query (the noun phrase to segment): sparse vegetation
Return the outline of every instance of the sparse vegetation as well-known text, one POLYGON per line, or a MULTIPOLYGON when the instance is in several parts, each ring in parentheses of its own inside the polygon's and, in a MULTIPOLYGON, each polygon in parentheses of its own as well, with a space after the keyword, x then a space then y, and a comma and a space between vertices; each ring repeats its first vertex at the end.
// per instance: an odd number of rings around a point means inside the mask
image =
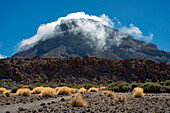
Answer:
POLYGON ((89 89, 93 87, 95 87, 95 85, 89 84, 85 84, 82 86, 86 89, 89 89))
POLYGON ((87 90, 84 88, 80 88, 79 91, 80 94, 85 94, 87 90))
POLYGON ((34 88, 31 92, 31 94, 40 94, 44 87, 38 87, 34 88))
POLYGON ((98 89, 100 88, 97 88, 93 87, 89 89, 88 92, 98 92, 98 89))
POLYGON ((130 90, 130 85, 127 83, 123 81, 118 81, 120 82, 113 83, 109 85, 108 89, 116 92, 126 92, 130 90))
POLYGON ((116 96, 112 99, 117 103, 125 103, 127 100, 127 95, 122 96, 114 95, 116 96))
POLYGON ((138 87, 137 87, 133 89, 132 94, 133 92, 133 97, 142 98, 144 97, 143 89, 138 87))
POLYGON ((70 104, 74 107, 85 107, 87 104, 85 101, 84 102, 81 96, 81 94, 77 94, 75 97, 74 96, 70 102, 70 104))
POLYGON ((47 97, 45 96, 53 97, 55 94, 55 90, 54 89, 49 87, 46 87, 42 89, 40 94, 38 95, 41 97, 47 97))
POLYGON ((145 93, 159 93, 162 91, 160 90, 162 86, 158 83, 147 82, 148 83, 144 83, 142 86, 141 84, 141 88, 143 88, 145 93))
POLYGON ((60 88, 62 87, 57 87, 53 90, 55 90, 56 93, 59 89, 60 88))
POLYGON ((70 93, 75 93, 79 90, 75 88, 70 88, 70 93))
POLYGON ((112 91, 108 91, 106 95, 108 97, 112 97, 113 96, 113 92, 112 91))
POLYGON ((57 90, 57 95, 70 95, 70 88, 68 87, 64 87, 66 86, 59 88, 58 92, 57 90))
POLYGON ((31 94, 31 90, 27 88, 21 88, 17 90, 16 95, 26 96, 30 96, 31 94))
POLYGON ((107 94, 109 91, 107 89, 106 91, 102 91, 103 94, 107 94))
POLYGON ((169 86, 170 84, 170 80, 166 80, 165 83, 166 86, 169 86))
POLYGON ((102 86, 103 87, 98 88, 101 90, 104 90, 108 88, 102 86))
POLYGON ((138 87, 138 84, 136 82, 132 82, 134 83, 131 83, 131 90, 132 90, 137 87, 138 87))
POLYGON ((10 92, 11 94, 11 90, 5 90, 4 92, 3 90, 2 96, 5 97, 10 97, 11 96, 10 92))
POLYGON ((7 88, 0 88, 0 93, 3 93, 6 89, 7 88))

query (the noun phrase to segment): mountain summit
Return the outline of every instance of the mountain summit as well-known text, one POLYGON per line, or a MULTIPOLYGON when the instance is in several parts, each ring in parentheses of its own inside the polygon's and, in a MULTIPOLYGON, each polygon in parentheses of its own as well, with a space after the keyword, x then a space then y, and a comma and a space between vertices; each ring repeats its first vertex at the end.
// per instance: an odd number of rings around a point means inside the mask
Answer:
POLYGON ((101 58, 118 59, 136 59, 149 60, 153 60, 157 62, 164 62, 168 64, 170 64, 170 53, 165 51, 159 50, 155 44, 145 42, 134 39, 131 35, 124 33, 118 30, 112 28, 108 26, 104 25, 100 22, 90 19, 78 18, 80 19, 69 19, 61 20, 60 24, 56 25, 53 31, 52 30, 52 35, 43 35, 41 40, 39 40, 36 42, 32 44, 26 45, 21 48, 19 52, 18 52, 11 57, 16 58, 28 58, 38 56, 44 58, 52 58, 67 57, 65 58, 71 57, 75 57, 80 56, 78 57, 89 56, 93 56, 101 58))

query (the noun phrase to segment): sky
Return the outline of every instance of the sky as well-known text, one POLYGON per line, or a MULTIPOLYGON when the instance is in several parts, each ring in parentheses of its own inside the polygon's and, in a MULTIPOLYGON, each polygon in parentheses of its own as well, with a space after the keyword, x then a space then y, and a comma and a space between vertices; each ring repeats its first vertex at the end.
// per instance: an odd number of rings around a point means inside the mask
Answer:
POLYGON ((117 18, 123 25, 128 26, 131 24, 138 27, 142 31, 145 36, 149 36, 151 32, 153 34, 153 38, 150 42, 157 45, 158 49, 170 52, 170 28, 169 30, 170 22, 170 10, 169 3, 170 5, 170 0, 61 0, 63 1, 55 0, 0 0, 0 57, 8 56, 9 57, 18 51, 18 47, 20 42, 25 39, 29 38, 35 35, 39 26, 43 24, 49 23, 57 20, 58 18, 67 16, 70 13, 79 12, 81 11, 86 13, 86 14, 99 16, 103 14, 107 15, 111 19, 117 18))

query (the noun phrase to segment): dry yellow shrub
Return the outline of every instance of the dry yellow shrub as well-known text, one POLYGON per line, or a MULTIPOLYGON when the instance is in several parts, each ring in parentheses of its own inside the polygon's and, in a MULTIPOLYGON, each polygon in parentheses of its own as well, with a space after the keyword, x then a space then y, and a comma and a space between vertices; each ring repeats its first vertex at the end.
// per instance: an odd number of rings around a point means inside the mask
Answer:
POLYGON ((108 97, 109 97, 113 96, 113 92, 112 91, 108 91, 106 95, 108 97))
POLYGON ((41 92, 44 87, 38 87, 34 88, 31 92, 31 94, 37 94, 41 93, 41 92))
POLYGON ((102 90, 106 89, 106 87, 101 87, 98 89, 102 90))
POLYGON ((66 86, 59 88, 58 92, 57 90, 57 95, 70 95, 70 88, 68 87, 64 87, 66 86))
POLYGON ((138 87, 136 88, 134 88, 132 92, 133 93, 133 97, 143 98, 145 94, 143 93, 143 89, 138 87))
POLYGON ((56 93, 59 89, 60 88, 62 87, 57 87, 53 90, 55 90, 56 93))
POLYGON ((26 96, 30 96, 31 94, 31 90, 27 88, 21 88, 17 90, 16 94, 19 95, 26 96))
POLYGON ((100 88, 97 88, 93 87, 89 89, 88 92, 98 92, 98 89, 100 88))
POLYGON ((41 97, 50 96, 51 97, 55 95, 55 89, 48 87, 46 87, 42 89, 40 94, 38 95, 41 97))
POLYGON ((74 107, 85 107, 87 104, 85 101, 84 102, 81 96, 81 94, 77 94, 75 97, 74 96, 70 102, 70 104, 74 107))
POLYGON ((85 94, 87 90, 84 88, 80 88, 79 91, 80 94, 85 94))
POLYGON ((0 93, 4 93, 2 92, 6 90, 6 89, 7 88, 0 88, 0 93))
POLYGON ((70 93, 75 93, 79 90, 75 88, 70 88, 70 93))
POLYGON ((122 96, 114 95, 116 96, 112 99, 117 103, 123 103, 127 101, 127 95, 122 96))
POLYGON ((23 88, 21 88, 16 91, 16 95, 21 95, 21 94, 23 90, 23 88))
POLYGON ((11 95, 10 96, 11 90, 5 90, 4 92, 3 90, 2 96, 5 97, 10 97, 11 95))

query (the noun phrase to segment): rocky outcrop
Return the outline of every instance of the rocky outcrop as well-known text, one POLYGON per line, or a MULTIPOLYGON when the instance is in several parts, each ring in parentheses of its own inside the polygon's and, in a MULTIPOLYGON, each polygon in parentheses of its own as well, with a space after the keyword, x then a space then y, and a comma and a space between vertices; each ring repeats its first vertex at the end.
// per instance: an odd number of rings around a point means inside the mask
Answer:
POLYGON ((54 82, 77 83, 86 83, 101 84, 99 83, 106 84, 115 81, 119 81, 121 80, 129 82, 135 81, 137 82, 141 82, 154 81, 152 82, 160 81, 164 81, 168 79, 170 79, 170 65, 166 65, 165 63, 157 63, 153 61, 149 60, 141 60, 129 59, 121 60, 103 59, 95 57, 90 57, 86 56, 82 58, 78 57, 72 58, 38 58, 40 57, 32 58, 28 58, 22 59, 18 58, 4 59, 0 59, 0 79, 11 79, 17 82, 21 82, 21 81, 26 84, 28 83, 39 82, 54 82))

